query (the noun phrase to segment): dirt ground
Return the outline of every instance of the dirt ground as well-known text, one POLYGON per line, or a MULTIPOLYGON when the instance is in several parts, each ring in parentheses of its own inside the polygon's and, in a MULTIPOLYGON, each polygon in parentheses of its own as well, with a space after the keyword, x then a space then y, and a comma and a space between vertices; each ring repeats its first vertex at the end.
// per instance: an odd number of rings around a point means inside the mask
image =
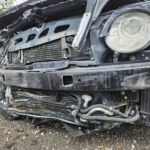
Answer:
POLYGON ((52 122, 44 124, 38 124, 38 122, 30 119, 25 119, 14 121, 10 121, 4 120, 1 116, 0 118, 0 150, 9 150, 7 149, 14 150, 135 150, 150 150, 150 129, 149 127, 139 126, 127 125, 123 125, 119 128, 116 128, 110 131, 100 132, 90 135, 81 137, 76 139, 70 136, 64 127, 57 122, 52 122))

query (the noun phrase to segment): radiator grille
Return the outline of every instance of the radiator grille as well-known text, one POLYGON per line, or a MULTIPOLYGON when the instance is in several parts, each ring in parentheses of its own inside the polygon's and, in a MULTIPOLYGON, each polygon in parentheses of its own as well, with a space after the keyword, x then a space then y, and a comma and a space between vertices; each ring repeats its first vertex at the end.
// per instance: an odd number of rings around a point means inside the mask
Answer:
POLYGON ((61 44, 59 40, 57 41, 56 41, 46 44, 32 48, 25 50, 24 51, 24 61, 25 63, 29 63, 41 61, 48 61, 61 60, 63 56, 61 49, 61 44))
POLYGON ((84 60, 82 59, 89 60, 90 59, 89 56, 91 49, 90 39, 87 39, 86 43, 85 44, 82 52, 78 51, 72 51, 71 54, 71 58, 70 59, 72 60, 76 60, 80 59, 84 60))
MULTIPOLYGON (((61 47, 61 40, 57 40, 55 41, 38 46, 31 48, 23 50, 23 60, 24 64, 28 64, 36 62, 53 61, 59 61, 64 59, 64 53, 61 47)), ((89 38, 86 42, 84 47, 82 51, 77 51, 73 50, 73 49, 69 51, 69 60, 75 61, 82 60, 90 60, 91 47, 90 40, 89 38)), ((15 64, 19 62, 20 57, 18 58, 19 51, 17 52, 10 52, 8 53, 9 58, 9 62, 13 64, 15 64)))

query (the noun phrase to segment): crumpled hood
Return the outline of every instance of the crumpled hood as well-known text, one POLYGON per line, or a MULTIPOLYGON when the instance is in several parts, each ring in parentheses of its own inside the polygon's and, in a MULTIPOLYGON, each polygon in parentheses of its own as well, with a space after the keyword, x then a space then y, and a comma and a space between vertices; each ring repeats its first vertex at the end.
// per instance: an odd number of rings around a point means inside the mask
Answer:
POLYGON ((15 20, 16 19, 27 10, 30 9, 32 9, 34 7, 44 7, 48 5, 58 4, 57 3, 68 1, 66 0, 29 0, 25 2, 12 8, 7 11, 3 12, 5 13, 0 14, 0 28, 4 28, 6 26, 10 23, 10 17, 11 19, 11 20, 15 20))

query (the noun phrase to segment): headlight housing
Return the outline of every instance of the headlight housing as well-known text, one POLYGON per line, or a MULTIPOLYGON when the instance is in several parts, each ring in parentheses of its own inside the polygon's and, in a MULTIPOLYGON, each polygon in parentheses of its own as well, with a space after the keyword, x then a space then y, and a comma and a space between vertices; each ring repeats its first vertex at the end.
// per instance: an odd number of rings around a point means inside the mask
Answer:
POLYGON ((139 51, 144 49, 150 45, 150 15, 144 12, 138 12, 134 11, 132 12, 128 12, 118 17, 113 23, 110 30, 109 34, 105 39, 107 45, 114 51, 120 53, 131 53, 139 51))

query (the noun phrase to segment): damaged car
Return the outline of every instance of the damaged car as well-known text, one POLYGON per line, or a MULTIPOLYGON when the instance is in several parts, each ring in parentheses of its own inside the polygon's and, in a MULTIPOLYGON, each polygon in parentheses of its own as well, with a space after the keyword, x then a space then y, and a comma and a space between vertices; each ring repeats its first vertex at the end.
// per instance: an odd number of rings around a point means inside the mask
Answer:
POLYGON ((107 130, 124 123, 135 124, 150 125, 150 0, 29 0, 5 12, 0 15, 0 58, 1 62, 0 77, 0 111, 3 116, 8 119, 23 116, 42 119, 55 120, 62 122, 65 126, 74 136, 78 136, 98 130, 107 130))

